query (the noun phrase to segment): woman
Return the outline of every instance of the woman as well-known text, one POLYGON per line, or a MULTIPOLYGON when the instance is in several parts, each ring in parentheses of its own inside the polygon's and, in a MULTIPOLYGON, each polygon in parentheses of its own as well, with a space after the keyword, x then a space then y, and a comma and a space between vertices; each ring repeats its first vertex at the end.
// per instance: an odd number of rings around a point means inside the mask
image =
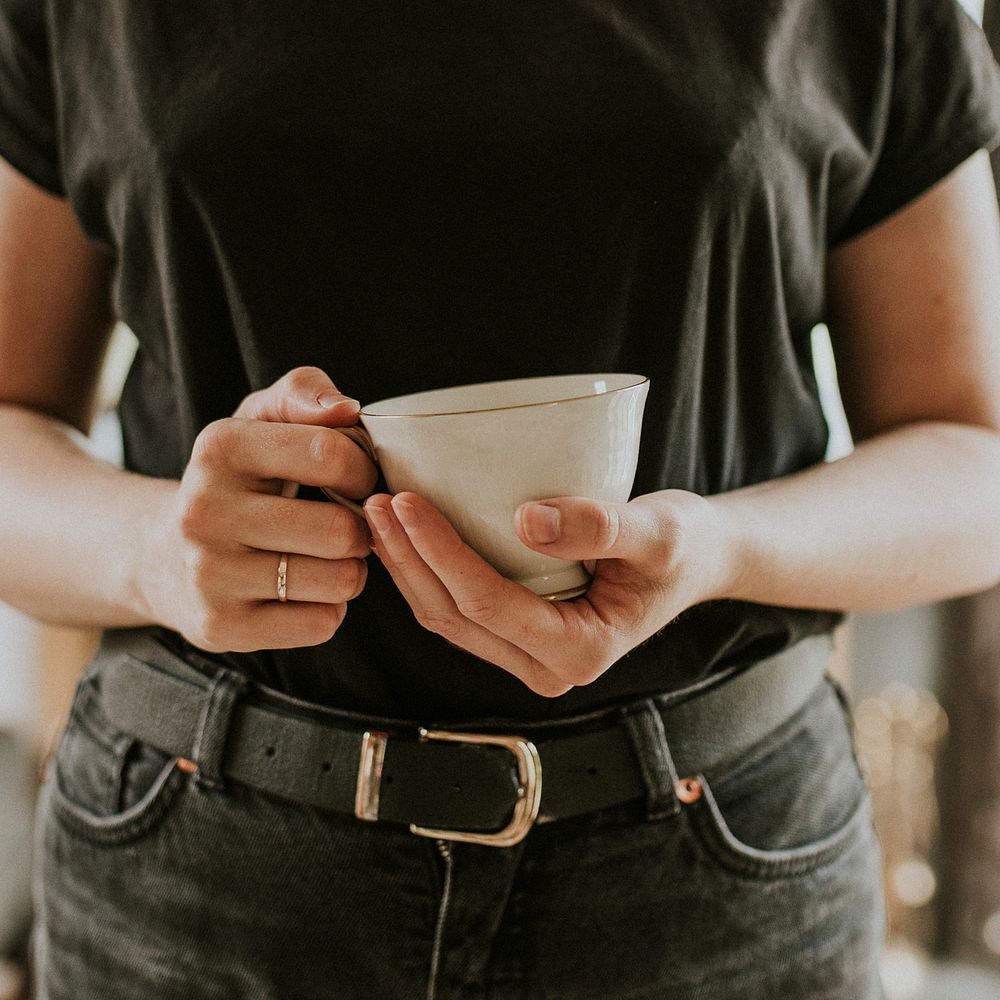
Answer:
POLYGON ((1000 82, 981 36, 952 0, 678 5, 321 5, 289 14, 266 4, 0 3, 0 258, 2 597, 35 616, 107 628, 104 646, 82 682, 47 785, 41 820, 38 952, 43 995, 58 997, 466 997, 877 998, 878 858, 843 707, 823 673, 837 613, 926 601, 985 588, 1000 579, 1000 377, 997 219, 985 148, 1000 140, 1000 82), (569 371, 637 371, 652 377, 633 501, 618 507, 567 497, 521 507, 515 527, 529 548, 597 564, 587 596, 551 605, 497 576, 422 497, 374 492, 362 520, 311 489, 368 497, 377 473, 363 452, 331 428, 353 425, 363 401, 437 386, 569 371), (128 321, 141 343, 121 404, 127 472, 93 461, 81 440, 113 317, 128 321), (823 465, 826 432, 811 371, 810 329, 824 319, 832 330, 856 451, 823 465), (420 736, 419 727, 485 736, 492 744, 420 736))

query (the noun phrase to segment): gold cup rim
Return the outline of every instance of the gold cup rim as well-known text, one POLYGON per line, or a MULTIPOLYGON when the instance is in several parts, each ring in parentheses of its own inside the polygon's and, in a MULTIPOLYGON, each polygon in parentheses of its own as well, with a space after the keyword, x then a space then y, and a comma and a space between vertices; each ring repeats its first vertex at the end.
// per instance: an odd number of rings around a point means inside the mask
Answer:
MULTIPOLYGON (((635 379, 633 382, 600 392, 591 392, 573 396, 565 396, 555 399, 526 403, 516 403, 496 406, 432 412, 384 413, 373 413, 369 408, 400 398, 423 395, 424 392, 406 394, 402 397, 392 397, 368 404, 360 409, 360 416, 380 419, 401 417, 410 418, 456 416, 549 406, 575 401, 606 396, 640 387, 650 382, 649 377, 631 373, 608 372, 606 373, 579 373, 578 377, 591 377, 598 378, 602 375, 612 375, 635 379)), ((478 385, 487 386, 499 385, 508 382, 525 382, 574 377, 573 375, 560 375, 558 376, 540 376, 481 383, 471 383, 447 387, 443 390, 426 390, 426 392, 445 391, 472 388, 478 385)))

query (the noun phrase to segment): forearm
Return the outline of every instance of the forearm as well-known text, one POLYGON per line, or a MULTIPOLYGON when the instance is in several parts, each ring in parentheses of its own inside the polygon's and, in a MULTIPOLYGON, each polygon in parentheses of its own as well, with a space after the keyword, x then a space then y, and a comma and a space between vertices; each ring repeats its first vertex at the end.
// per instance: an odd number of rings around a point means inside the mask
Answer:
POLYGON ((993 431, 958 424, 920 423, 887 432, 860 444, 851 455, 789 477, 708 498, 722 525, 732 559, 721 596, 770 604, 815 608, 872 611, 942 599, 985 589, 1000 581, 1000 437, 993 431))
POLYGON ((148 624, 138 580, 146 557, 149 527, 164 499, 177 485, 125 472, 91 456, 82 437, 65 424, 18 406, 0 406, 0 598, 30 615, 52 623, 112 627, 148 624))

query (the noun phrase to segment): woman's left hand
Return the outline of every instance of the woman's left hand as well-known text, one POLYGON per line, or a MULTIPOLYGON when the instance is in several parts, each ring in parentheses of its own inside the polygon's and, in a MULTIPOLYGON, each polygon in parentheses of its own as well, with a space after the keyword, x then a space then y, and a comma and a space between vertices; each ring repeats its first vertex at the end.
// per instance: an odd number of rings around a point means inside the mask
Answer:
POLYGON ((597 562, 589 592, 573 601, 551 602, 504 578, 464 543, 446 518, 426 500, 412 493, 372 496, 365 505, 376 551, 421 625, 457 646, 510 672, 537 694, 553 698, 597 679, 625 654, 665 626, 688 606, 722 595, 732 572, 733 548, 726 541, 719 514, 707 499, 677 489, 641 496, 626 504, 608 504, 581 498, 560 498, 521 505, 514 522, 520 540, 532 550, 563 559, 597 562))

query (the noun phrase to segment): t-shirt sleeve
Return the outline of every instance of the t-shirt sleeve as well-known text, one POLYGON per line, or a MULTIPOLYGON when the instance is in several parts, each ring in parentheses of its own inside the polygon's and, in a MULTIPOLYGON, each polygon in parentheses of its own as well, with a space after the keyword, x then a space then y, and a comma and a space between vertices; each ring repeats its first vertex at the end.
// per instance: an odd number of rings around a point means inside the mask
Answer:
POLYGON ((51 68, 49 39, 43 0, 0 0, 0 156, 26 177, 52 193, 64 194, 57 136, 53 76, 51 68))
POLYGON ((835 235, 839 243, 885 219, 934 185, 979 149, 993 149, 1000 141, 1000 72, 983 33, 956 0, 897 0, 891 54, 886 70, 891 74, 888 103, 879 132, 880 143, 874 151, 874 166, 865 189, 846 222, 835 235))

